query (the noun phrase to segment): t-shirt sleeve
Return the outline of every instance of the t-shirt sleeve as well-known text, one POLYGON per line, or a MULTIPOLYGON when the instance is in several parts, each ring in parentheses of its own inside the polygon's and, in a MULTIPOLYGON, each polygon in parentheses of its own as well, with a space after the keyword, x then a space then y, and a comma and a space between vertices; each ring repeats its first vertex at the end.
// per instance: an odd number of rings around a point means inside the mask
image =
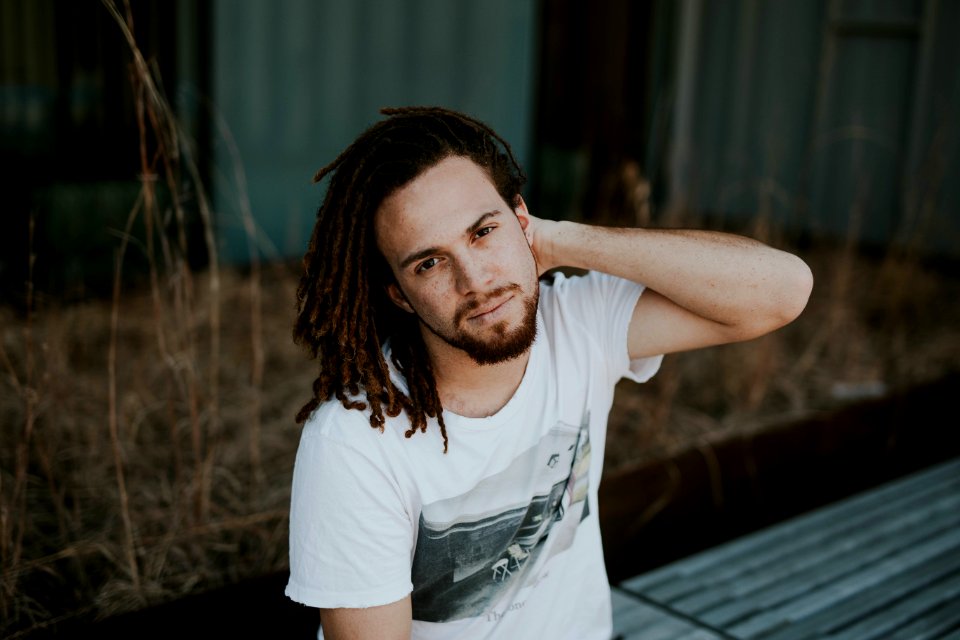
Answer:
POLYGON ((372 456, 318 433, 305 433, 299 446, 294 467, 291 498, 289 543, 290 575, 285 594, 293 600, 309 606, 324 608, 362 608, 395 602, 411 592, 410 564, 413 545, 413 529, 396 482, 372 456))
POLYGON ((634 309, 645 288, 644 285, 625 279, 598 272, 590 272, 583 276, 566 279, 561 276, 558 286, 570 288, 569 303, 572 307, 570 311, 582 321, 609 359, 611 381, 615 382, 624 377, 639 382, 646 382, 657 372, 662 362, 663 355, 630 360, 627 345, 628 332, 634 309))

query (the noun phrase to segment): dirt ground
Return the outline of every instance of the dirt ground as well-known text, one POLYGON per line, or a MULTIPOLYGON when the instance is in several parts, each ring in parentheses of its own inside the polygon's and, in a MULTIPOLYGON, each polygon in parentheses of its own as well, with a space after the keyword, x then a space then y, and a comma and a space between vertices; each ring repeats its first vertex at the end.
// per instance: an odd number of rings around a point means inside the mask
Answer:
MULTIPOLYGON (((222 270, 216 283, 209 274, 168 273, 152 287, 124 290, 115 308, 108 299, 63 306, 38 294, 31 315, 0 308, 0 428, 4 445, 0 450, 0 545, 3 634, 49 625, 51 620, 80 615, 106 616, 285 568, 289 476, 300 431, 292 417, 309 395, 316 367, 290 340, 297 269, 275 264, 254 273, 222 270)), ((957 270, 892 255, 873 257, 833 249, 799 252, 813 268, 816 286, 807 309, 797 321, 775 333, 751 342, 667 356, 659 373, 647 384, 620 382, 610 417, 605 470, 610 472, 803 415, 932 380, 960 367, 960 280, 957 270)))

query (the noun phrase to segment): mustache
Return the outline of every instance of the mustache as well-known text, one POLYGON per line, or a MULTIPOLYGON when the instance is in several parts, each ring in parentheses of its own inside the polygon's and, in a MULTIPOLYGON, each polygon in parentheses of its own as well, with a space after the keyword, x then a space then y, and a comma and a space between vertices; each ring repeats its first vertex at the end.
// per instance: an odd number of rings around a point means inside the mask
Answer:
POLYGON ((463 303, 457 308, 454 319, 458 326, 466 317, 492 300, 511 292, 523 293, 521 288, 518 284, 512 283, 483 294, 479 294, 463 303))

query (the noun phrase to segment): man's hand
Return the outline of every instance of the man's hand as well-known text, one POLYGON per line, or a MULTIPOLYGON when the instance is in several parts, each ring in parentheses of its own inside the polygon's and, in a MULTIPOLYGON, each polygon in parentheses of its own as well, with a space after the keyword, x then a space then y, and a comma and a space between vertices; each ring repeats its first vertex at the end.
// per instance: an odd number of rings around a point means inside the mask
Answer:
POLYGON ((561 222, 538 218, 529 213, 522 201, 517 213, 520 222, 537 263, 538 275, 542 275, 547 271, 555 267, 566 266, 554 260, 554 237, 561 232, 561 222))

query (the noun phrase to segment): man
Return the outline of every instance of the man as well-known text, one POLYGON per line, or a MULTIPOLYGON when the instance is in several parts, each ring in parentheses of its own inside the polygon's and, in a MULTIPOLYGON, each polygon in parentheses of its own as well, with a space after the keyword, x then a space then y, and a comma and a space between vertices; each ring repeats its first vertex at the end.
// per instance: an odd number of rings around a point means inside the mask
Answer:
POLYGON ((483 123, 444 108, 391 109, 314 179, 331 178, 304 261, 294 338, 321 361, 313 396, 297 417, 305 422, 294 471, 290 521, 290 599, 319 608, 323 636, 330 639, 393 638, 559 638, 608 640, 611 633, 610 593, 602 555, 597 502, 607 418, 616 382, 624 376, 643 382, 655 373, 664 354, 754 338, 791 322, 804 308, 813 283, 809 268, 797 257, 736 235, 698 231, 603 228, 533 217, 519 193, 525 178, 508 145, 483 123), (584 277, 540 276, 562 266, 586 270, 584 277))

